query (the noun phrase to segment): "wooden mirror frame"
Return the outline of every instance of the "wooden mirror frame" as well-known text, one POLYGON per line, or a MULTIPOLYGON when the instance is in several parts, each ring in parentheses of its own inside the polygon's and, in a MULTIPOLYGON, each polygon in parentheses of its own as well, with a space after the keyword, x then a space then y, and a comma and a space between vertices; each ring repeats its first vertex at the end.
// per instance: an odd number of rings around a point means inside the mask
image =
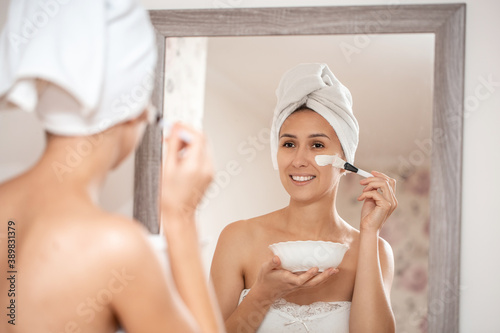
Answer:
MULTIPOLYGON (((153 97, 153 103, 163 114, 165 42, 168 37, 262 36, 297 35, 373 34, 431 33, 435 35, 434 86, 433 98, 431 178, 428 301, 428 331, 432 333, 459 332, 461 195, 462 183, 462 143, 464 86, 465 22, 466 4, 437 4, 433 5, 399 5, 320 7, 262 8, 172 10, 150 10, 150 16, 156 31, 158 54, 157 75, 153 97)), ((150 125, 136 154, 134 193, 134 217, 141 222, 153 233, 158 233, 159 217, 158 198, 161 164, 161 131, 155 126, 150 125)))

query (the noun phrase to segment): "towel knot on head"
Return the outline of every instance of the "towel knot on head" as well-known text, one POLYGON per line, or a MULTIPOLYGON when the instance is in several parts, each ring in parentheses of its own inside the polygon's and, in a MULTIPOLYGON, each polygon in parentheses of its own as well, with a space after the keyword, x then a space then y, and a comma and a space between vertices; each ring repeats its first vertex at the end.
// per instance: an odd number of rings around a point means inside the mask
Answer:
POLYGON ((335 131, 344 152, 347 162, 353 163, 355 154, 359 139, 359 126, 352 110, 352 97, 350 92, 334 75, 325 63, 307 63, 298 65, 285 73, 282 78, 276 91, 277 103, 274 113, 270 137, 271 151, 274 168, 277 169, 277 155, 280 129, 286 119, 294 112, 303 107, 313 110, 326 119, 335 131))
POLYGON ((91 135, 105 130, 117 124, 138 117, 145 109, 152 110, 149 105, 154 83, 154 70, 156 63, 155 33, 146 11, 134 0, 69 1, 11 0, 6 23, 0 37, 0 109, 14 107, 30 112, 35 112, 46 130, 57 135, 78 136, 91 135))

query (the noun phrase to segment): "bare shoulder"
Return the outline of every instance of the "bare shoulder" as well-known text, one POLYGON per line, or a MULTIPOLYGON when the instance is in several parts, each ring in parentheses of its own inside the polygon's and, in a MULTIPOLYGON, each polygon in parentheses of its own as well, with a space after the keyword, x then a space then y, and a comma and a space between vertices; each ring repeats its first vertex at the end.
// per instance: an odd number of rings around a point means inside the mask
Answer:
POLYGON ((130 264, 134 262, 141 262, 145 255, 150 254, 152 250, 147 238, 147 230, 137 221, 127 217, 115 214, 104 213, 98 216, 92 225, 91 231, 94 235, 93 242, 95 247, 101 249, 102 259, 106 261, 119 262, 130 264))
POLYGON ((228 238, 241 237, 243 236, 252 229, 252 225, 249 222, 249 220, 240 220, 231 223, 225 226, 221 233, 220 237, 223 238, 228 238))
POLYGON ((254 230, 254 226, 247 220, 241 220, 229 224, 223 229, 219 236, 215 255, 219 256, 223 253, 225 257, 230 254, 230 257, 234 257, 236 255, 241 252, 245 252, 251 244, 251 239, 253 238, 254 230))
POLYGON ((265 236, 268 230, 269 223, 273 218, 274 212, 269 214, 246 220, 242 220, 231 223, 223 229, 219 237, 213 260, 213 267, 218 267, 218 263, 226 263, 220 267, 224 267, 229 262, 237 266, 239 271, 243 270, 245 266, 254 254, 254 250, 259 248, 266 247, 265 243, 267 240, 265 236))
POLYGON ((243 244, 247 244, 248 241, 253 243, 257 240, 262 239, 260 236, 268 231, 272 226, 272 221, 275 219, 278 212, 273 212, 268 214, 256 217, 246 220, 241 220, 228 224, 222 231, 219 238, 219 242, 229 242, 243 244))
POLYGON ((19 234, 24 237, 20 244, 18 260, 23 269, 23 278, 18 288, 23 291, 18 302, 31 305, 23 308, 26 317, 38 325, 43 325, 47 318, 59 318, 58 324, 77 320, 84 331, 100 331, 114 317, 109 300, 113 299, 113 308, 117 302, 125 304, 123 300, 145 294, 147 286, 161 287, 161 283, 150 277, 163 276, 159 260, 154 261, 154 251, 148 242, 144 229, 135 221, 129 218, 88 209, 64 209, 58 214, 40 214, 26 226, 25 232, 19 234), (39 309, 49 299, 51 306, 41 316, 39 309), (97 300, 96 308, 86 301, 90 299, 97 300), (143 288, 139 291, 133 286, 140 282, 143 288), (148 276, 148 283, 142 283, 141 276, 148 276))
POLYGON ((34 227, 34 232, 43 242, 31 238, 29 243, 33 244, 33 250, 44 247, 43 243, 51 243, 57 251, 52 251, 48 256, 48 264, 59 266, 64 263, 62 267, 66 267, 68 271, 92 269, 97 279, 106 277, 100 274, 108 274, 111 268, 128 267, 133 267, 140 264, 143 259, 154 252, 147 238, 147 233, 145 229, 139 222, 124 216, 95 210, 78 213, 76 211, 70 216, 65 214, 50 221, 45 219, 46 224, 40 223, 34 227))

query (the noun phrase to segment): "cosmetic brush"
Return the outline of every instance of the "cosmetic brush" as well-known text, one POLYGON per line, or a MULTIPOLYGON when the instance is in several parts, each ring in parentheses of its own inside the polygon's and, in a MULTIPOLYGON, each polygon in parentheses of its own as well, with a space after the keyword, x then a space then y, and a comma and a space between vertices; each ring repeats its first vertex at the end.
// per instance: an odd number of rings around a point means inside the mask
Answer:
POLYGON ((337 168, 344 169, 351 172, 356 173, 364 177, 374 177, 372 174, 356 167, 340 158, 339 156, 335 155, 316 155, 315 158, 316 163, 320 166, 332 165, 337 168))

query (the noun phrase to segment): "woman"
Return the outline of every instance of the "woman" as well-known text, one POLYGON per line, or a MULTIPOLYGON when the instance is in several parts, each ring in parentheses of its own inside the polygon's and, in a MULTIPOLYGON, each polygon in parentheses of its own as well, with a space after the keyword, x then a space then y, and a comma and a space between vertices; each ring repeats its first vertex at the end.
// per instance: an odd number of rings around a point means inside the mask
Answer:
POLYGON ((212 264, 211 275, 228 332, 395 332, 395 325, 389 297, 394 272, 393 255, 389 244, 378 236, 383 224, 396 207, 395 180, 381 173, 373 171, 373 176, 359 181, 365 187, 357 200, 362 201, 360 230, 356 230, 340 217, 335 206, 339 181, 346 171, 331 167, 317 166, 314 156, 337 154, 352 164, 358 141, 358 124, 352 112, 351 95, 324 64, 302 64, 287 72, 282 79, 277 91, 278 100, 271 131, 271 149, 274 165, 278 168, 281 182, 290 196, 289 206, 266 215, 228 225, 221 233, 212 264), (273 255, 268 246, 273 243, 292 240, 322 240, 347 244, 349 248, 338 268, 331 267, 320 274, 315 267, 301 274, 294 274, 280 267, 280 258, 273 255))
POLYGON ((0 332, 115 332, 120 326, 127 332, 224 332, 213 293, 206 282, 200 256, 194 218, 196 207, 212 176, 212 167, 203 136, 187 126, 176 124, 164 144, 169 147, 164 158, 160 202, 164 243, 168 243, 167 253, 156 253, 144 227, 137 221, 104 211, 97 206, 98 196, 108 173, 119 165, 137 147, 149 118, 153 118, 148 105, 151 95, 151 77, 156 61, 154 32, 145 11, 132 0, 53 2, 49 4, 28 0, 11 1, 8 21, 0 39, 0 102, 36 113, 46 131, 46 148, 38 162, 28 170, 0 185, 0 217, 2 232, 9 237, 2 239, 0 269, 10 280, 3 275, 0 284, 2 311, 0 332), (47 14, 48 21, 33 34, 23 39, 12 39, 23 34, 24 25, 32 18, 42 19, 47 14), (188 143, 182 140, 187 134, 190 138, 188 143), (168 255, 170 266, 164 264, 168 255))

